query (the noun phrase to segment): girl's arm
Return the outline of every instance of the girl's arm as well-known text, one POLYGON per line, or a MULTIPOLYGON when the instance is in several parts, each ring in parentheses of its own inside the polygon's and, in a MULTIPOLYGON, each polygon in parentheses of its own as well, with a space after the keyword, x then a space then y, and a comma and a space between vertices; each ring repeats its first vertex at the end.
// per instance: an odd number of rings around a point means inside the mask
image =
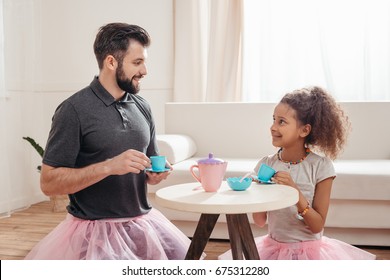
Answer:
POLYGON ((307 206, 308 206, 308 202, 295 183, 288 172, 281 171, 276 173, 272 180, 276 183, 291 186, 297 189, 299 193, 299 199, 296 205, 299 213, 305 212, 303 216, 305 222, 310 229, 313 233, 317 233, 321 232, 325 224, 327 214, 329 206, 331 189, 334 177, 330 177, 318 183, 315 188, 315 192, 313 200, 312 205, 309 205, 308 211, 304 211, 307 206))
MULTIPOLYGON (((332 188, 333 178, 331 177, 320 182, 316 185, 314 197, 313 202, 311 206, 307 212, 303 216, 305 222, 310 229, 313 233, 317 233, 321 232, 325 224, 330 202, 331 186, 332 188)), ((297 204, 298 212, 302 212, 307 207, 307 201, 300 192, 300 199, 297 204)))
POLYGON ((257 225, 261 227, 263 227, 265 225, 267 218, 267 212, 256 212, 258 213, 253 213, 252 216, 255 223, 257 225))

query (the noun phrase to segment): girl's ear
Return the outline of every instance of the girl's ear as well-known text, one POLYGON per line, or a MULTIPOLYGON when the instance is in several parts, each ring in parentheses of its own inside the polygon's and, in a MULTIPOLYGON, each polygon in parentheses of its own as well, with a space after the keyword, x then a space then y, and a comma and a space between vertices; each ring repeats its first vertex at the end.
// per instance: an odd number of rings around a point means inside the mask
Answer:
POLYGON ((310 134, 311 130, 311 125, 309 124, 307 124, 303 126, 302 127, 300 136, 304 138, 308 136, 310 134))

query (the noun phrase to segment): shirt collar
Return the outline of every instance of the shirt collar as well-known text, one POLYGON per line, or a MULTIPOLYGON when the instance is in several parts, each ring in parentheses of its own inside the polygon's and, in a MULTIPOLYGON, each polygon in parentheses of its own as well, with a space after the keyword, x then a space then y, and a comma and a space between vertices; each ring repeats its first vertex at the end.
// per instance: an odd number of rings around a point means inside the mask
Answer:
MULTIPOLYGON (((107 106, 109 106, 116 102, 115 98, 103 87, 98 78, 98 76, 95 76, 93 80, 90 84, 90 86, 93 91, 98 98, 107 106)), ((133 100, 131 96, 132 95, 127 92, 126 92, 123 97, 118 101, 126 103, 129 102, 133 102, 133 100)))

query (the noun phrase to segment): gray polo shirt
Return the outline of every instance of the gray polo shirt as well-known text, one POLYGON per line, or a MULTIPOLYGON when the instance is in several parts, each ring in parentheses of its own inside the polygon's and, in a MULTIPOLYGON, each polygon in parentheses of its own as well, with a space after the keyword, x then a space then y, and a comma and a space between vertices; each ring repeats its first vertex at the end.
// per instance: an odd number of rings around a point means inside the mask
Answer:
MULTIPOLYGON (((155 128, 149 104, 140 96, 126 93, 122 100, 116 101, 110 93, 109 95, 96 76, 89 86, 74 94, 59 105, 54 114, 50 133, 45 151, 43 162, 48 165, 55 167, 62 167, 79 168, 111 158, 129 149, 133 149, 143 152, 149 156, 158 154, 155 138, 155 128)), ((142 171, 139 175, 131 173, 119 176, 110 176, 80 191, 70 195, 70 203, 67 209, 70 214, 83 219, 92 219, 134 217, 149 212, 151 208, 147 200, 146 174, 142 171)))

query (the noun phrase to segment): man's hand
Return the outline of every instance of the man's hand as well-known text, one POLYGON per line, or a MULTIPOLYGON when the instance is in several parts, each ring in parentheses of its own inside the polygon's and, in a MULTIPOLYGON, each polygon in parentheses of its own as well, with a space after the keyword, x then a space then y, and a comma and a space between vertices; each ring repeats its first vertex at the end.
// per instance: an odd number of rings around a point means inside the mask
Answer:
POLYGON ((171 171, 161 172, 157 173, 159 172, 148 171, 146 172, 147 178, 147 183, 151 185, 155 185, 166 179, 171 173, 171 172, 173 169, 169 162, 167 160, 166 164, 166 168, 169 168, 170 170, 171 171))
POLYGON ((146 168, 148 168, 151 166, 150 159, 143 153, 132 149, 130 149, 109 160, 106 163, 110 173, 114 175, 123 175, 129 173, 134 173, 138 174, 146 168))

